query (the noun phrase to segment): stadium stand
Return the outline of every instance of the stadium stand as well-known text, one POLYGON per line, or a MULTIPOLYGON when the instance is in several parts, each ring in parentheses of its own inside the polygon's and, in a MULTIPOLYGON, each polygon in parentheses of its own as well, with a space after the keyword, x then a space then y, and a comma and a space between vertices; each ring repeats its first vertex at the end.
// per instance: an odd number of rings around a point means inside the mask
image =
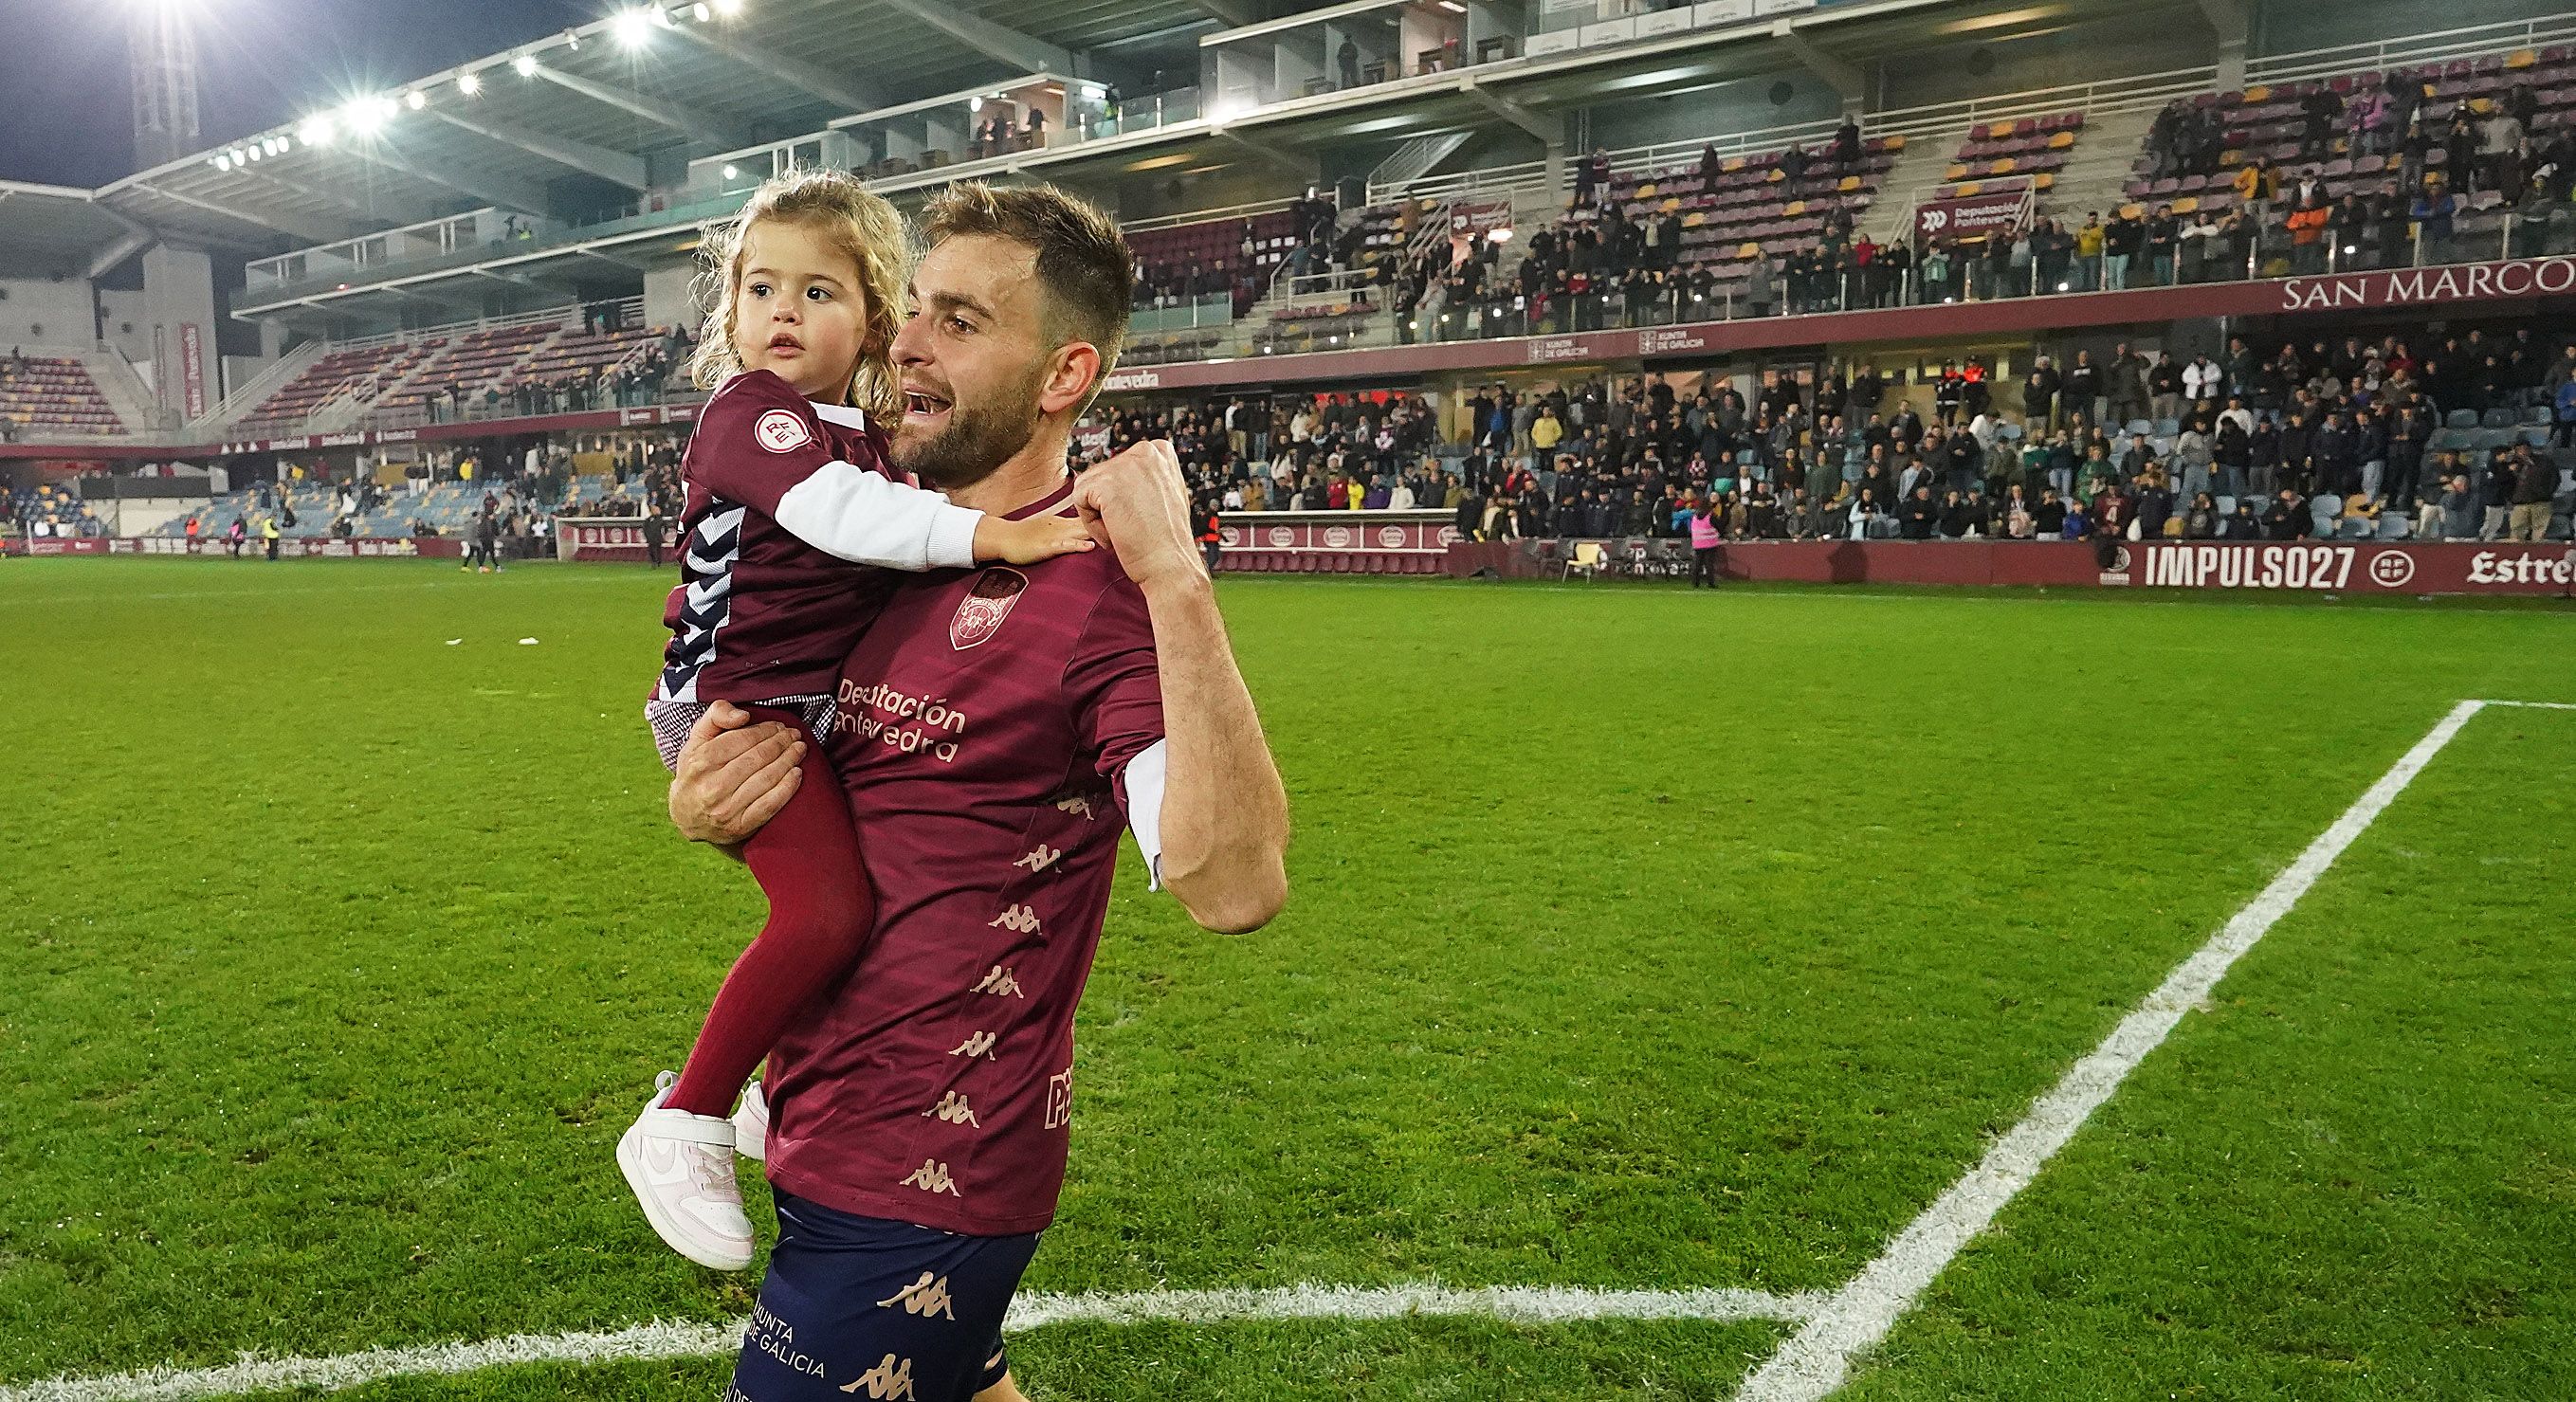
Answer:
POLYGON ((126 427, 81 361, 35 355, 15 354, 0 358, 0 422, 9 426, 11 436, 21 438, 39 434, 100 435, 122 433, 126 427))
POLYGON ((1960 145, 1936 193, 1943 198, 1971 196, 2001 184, 2024 184, 2035 190, 2046 190, 2068 163, 2084 122, 2083 112, 2067 112, 2046 117, 2004 121, 1978 126, 1960 145))
POLYGON ((393 336, 371 343, 347 347, 328 353, 274 391, 233 427, 244 438, 297 432, 317 410, 348 399, 371 404, 384 391, 421 366, 444 345, 444 339, 434 337, 416 342, 393 336))

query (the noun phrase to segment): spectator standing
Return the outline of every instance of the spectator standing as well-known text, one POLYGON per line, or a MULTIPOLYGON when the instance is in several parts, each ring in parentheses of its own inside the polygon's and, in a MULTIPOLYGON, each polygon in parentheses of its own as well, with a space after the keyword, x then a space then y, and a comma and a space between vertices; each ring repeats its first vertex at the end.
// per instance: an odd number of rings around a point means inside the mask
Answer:
POLYGON ((2537 544, 2545 541, 2559 471, 2553 461, 2524 443, 2515 445, 2508 462, 2517 476, 2511 497, 2507 541, 2537 544))

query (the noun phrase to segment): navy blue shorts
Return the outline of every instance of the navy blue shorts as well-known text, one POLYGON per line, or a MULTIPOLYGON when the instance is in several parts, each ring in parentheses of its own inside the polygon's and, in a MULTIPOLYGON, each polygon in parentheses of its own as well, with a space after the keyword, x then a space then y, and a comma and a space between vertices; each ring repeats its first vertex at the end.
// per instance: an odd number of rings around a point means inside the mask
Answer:
POLYGON ((780 1230, 725 1402, 840 1402, 849 1397, 937 1402, 967 1402, 1008 1372, 999 1329, 1039 1236, 980 1237, 837 1211, 781 1192, 775 1198, 780 1230))

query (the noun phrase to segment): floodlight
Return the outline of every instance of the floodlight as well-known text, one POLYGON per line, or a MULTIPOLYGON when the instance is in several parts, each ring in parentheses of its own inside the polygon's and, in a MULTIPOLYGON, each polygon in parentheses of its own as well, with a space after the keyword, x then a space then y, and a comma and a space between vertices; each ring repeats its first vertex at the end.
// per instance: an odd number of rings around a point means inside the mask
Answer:
POLYGON ((731 181, 737 178, 739 174, 738 166, 731 164, 727 164, 721 168, 721 178, 726 181, 731 181))
POLYGON ((701 0, 691 7, 691 13, 696 20, 702 23, 708 22, 711 18, 710 6, 701 0))
POLYGON ((415 89, 406 93, 403 99, 403 105, 413 111, 420 111, 426 107, 426 96, 421 90, 415 89))
POLYGON ((298 136, 306 146, 325 145, 331 141, 333 134, 331 119, 325 115, 316 115, 306 120, 298 129, 298 136))
POLYGON ((468 72, 457 76, 456 85, 461 94, 468 96, 477 95, 482 87, 478 73, 468 72))
POLYGON ((537 71, 538 65, 536 58, 529 54, 523 54, 514 59, 512 67, 522 77, 533 77, 537 71))
POLYGON ((730 18, 739 14, 742 8, 742 0, 713 0, 715 11, 720 15, 730 18))
POLYGON ((638 9, 628 9, 618 12, 611 22, 612 33, 621 45, 627 48, 640 48, 648 42, 652 21, 648 12, 638 9))

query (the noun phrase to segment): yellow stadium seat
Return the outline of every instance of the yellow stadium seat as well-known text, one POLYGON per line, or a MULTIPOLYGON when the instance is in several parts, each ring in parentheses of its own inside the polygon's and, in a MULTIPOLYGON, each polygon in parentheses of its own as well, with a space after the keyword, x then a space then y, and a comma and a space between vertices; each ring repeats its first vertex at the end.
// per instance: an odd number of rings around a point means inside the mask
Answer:
POLYGON ((2146 211, 2143 205, 2132 203, 2123 206, 2120 211, 2121 217, 2132 219, 2143 218, 2146 211))
POLYGON ((2186 196, 2175 199, 2172 203, 2173 212, 2179 214, 2192 213, 2199 209, 2200 203, 2196 196, 2186 196))
POLYGON ((2493 100, 2485 96, 2480 96, 2469 99, 2469 106, 2472 111, 2482 116, 2491 112, 2494 108, 2493 100))
POLYGON ((1746 242, 1739 247, 1735 256, 1740 259, 1753 259, 1760 256, 1760 248, 1758 243, 1746 242))
POLYGON ((2054 150, 2064 150, 2069 148, 2074 144, 2075 136, 2072 131, 2061 131, 2052 135, 2047 143, 2048 148, 2054 150))
POLYGON ((1681 200, 1677 197, 1668 197, 1663 200, 1661 207, 1667 213, 1678 212, 1681 208, 1681 200))
POLYGON ((2539 57, 2536 51, 2526 48, 2507 55, 2504 61, 2504 67, 2509 70, 2535 67, 2539 57))
POLYGON ((1955 190, 1955 197, 1961 198, 1972 197, 1981 191, 1982 187, 1981 183, 1975 182, 1967 182, 1957 186, 1955 190))
POLYGON ((1807 210, 1807 203, 1802 200, 1788 202, 1783 208, 1782 213, 1784 217, 1794 217, 1804 214, 1807 210))
POLYGON ((1635 192, 1635 198, 1642 200, 1652 198, 1656 192, 1655 184, 1648 182, 1640 185, 1635 192))
POLYGON ((1766 180, 1773 183, 1782 182, 1785 178, 1785 173, 1775 167, 1766 174, 1766 180))
POLYGON ((1997 140, 2006 139, 2012 136, 2014 129, 2014 123, 2007 120, 1994 122, 1989 126, 1987 134, 1989 138, 1997 140))
POLYGON ((2244 153, 2238 149, 2231 148, 2222 151, 2220 159, 2223 166, 2233 166, 2243 163, 2244 153))
POLYGON ((1902 135, 1892 135, 1883 139, 1887 145, 1887 149, 1893 152, 1902 152, 1906 146, 1906 138, 1902 135))
POLYGON ((2243 101, 2248 104, 2258 104, 2269 100, 2271 93, 2268 85, 2256 85, 2243 90, 2243 101))
POLYGON ((1744 157, 1737 157, 1724 160, 1720 169, 1725 172, 1733 172, 1740 171, 1746 168, 1747 163, 1744 157))
POLYGON ((1968 173, 1968 167, 1964 164, 1954 164, 1946 169, 1944 179, 1949 180, 1956 180, 1964 178, 1968 173))
POLYGON ((1837 192, 1852 192, 1861 189, 1861 181, 1859 176, 1844 176, 1837 184, 1837 192))
POLYGON ((1994 175, 2002 175, 2012 173, 2017 167, 2017 161, 2011 157, 2003 157, 1995 160, 1989 168, 1988 173, 1994 175))
POLYGON ((1702 227, 1706 222, 1706 216, 1701 213, 1695 212, 1684 217, 1684 229, 1690 229, 1702 227))
POLYGON ((2032 184, 2034 189, 2041 190, 2052 188, 2055 182, 2055 176, 2050 173, 2041 173, 2033 177, 2032 184))

